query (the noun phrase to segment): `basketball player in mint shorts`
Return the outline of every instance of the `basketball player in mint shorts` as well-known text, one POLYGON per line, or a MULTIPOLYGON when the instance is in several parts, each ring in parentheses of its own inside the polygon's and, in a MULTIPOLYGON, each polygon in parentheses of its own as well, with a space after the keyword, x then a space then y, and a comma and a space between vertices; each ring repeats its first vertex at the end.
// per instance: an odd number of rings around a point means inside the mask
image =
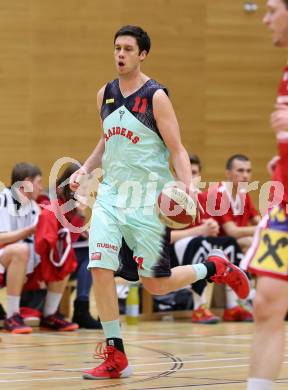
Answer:
POLYGON ((92 273, 97 306, 107 344, 99 354, 105 361, 99 366, 84 372, 84 379, 104 379, 128 377, 132 372, 125 353, 120 328, 118 302, 113 274, 119 267, 119 252, 124 239, 127 256, 133 253, 131 261, 137 262, 139 276, 144 287, 152 294, 164 294, 183 287, 201 279, 229 284, 240 297, 245 298, 249 292, 249 286, 246 275, 227 260, 221 251, 212 252, 205 263, 177 267, 170 270, 168 246, 170 242, 170 231, 161 224, 154 210, 155 201, 164 184, 172 180, 168 159, 170 154, 178 180, 184 183, 194 195, 189 157, 181 142, 178 123, 166 89, 158 83, 141 72, 139 67, 150 51, 150 39, 147 33, 137 26, 124 26, 114 36, 114 55, 118 78, 100 89, 97 96, 98 107, 103 127, 103 134, 95 149, 82 166, 70 179, 70 187, 74 191, 78 188, 81 177, 99 167, 103 168, 103 180, 98 190, 97 199, 93 209, 90 233, 90 260, 89 267, 92 273))

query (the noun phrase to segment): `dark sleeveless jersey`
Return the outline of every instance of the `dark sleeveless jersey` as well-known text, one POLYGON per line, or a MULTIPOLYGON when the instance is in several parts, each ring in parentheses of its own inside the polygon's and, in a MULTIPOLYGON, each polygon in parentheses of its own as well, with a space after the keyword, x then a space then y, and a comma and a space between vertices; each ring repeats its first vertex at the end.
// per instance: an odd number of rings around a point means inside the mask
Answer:
POLYGON ((149 79, 142 87, 132 94, 125 98, 123 96, 119 87, 119 80, 117 79, 107 84, 105 89, 101 111, 101 117, 102 121, 117 109, 123 105, 142 123, 161 137, 153 113, 153 104, 152 102, 154 93, 159 89, 163 89, 168 96, 168 90, 155 81, 156 80, 149 79))
POLYGON ((153 95, 157 90, 162 89, 168 94, 166 89, 154 80, 150 79, 134 93, 125 98, 120 91, 118 78, 106 84, 101 111, 105 143, 105 150, 102 161, 102 166, 104 170, 104 179, 100 186, 97 199, 104 202, 122 207, 141 207, 154 204, 156 196, 161 190, 165 183, 173 180, 169 167, 168 158, 169 154, 167 148, 162 139, 153 114, 153 95))

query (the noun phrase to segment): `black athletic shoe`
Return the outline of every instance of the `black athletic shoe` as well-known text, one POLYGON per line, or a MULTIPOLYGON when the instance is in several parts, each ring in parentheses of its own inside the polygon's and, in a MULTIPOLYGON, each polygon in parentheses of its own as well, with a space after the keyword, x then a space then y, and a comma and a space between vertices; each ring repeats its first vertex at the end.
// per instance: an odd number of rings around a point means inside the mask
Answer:
POLYGON ((97 320, 92 317, 89 310, 89 302, 87 301, 79 301, 75 300, 74 303, 74 312, 72 320, 75 323, 79 325, 79 328, 94 329, 102 329, 102 326, 100 320, 97 320))

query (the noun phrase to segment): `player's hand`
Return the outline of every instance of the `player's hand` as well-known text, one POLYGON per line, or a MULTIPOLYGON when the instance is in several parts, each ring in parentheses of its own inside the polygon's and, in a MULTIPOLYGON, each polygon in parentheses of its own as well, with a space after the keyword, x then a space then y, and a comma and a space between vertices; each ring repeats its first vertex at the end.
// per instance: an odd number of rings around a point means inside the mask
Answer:
POLYGON ((219 224, 212 218, 208 218, 210 219, 204 220, 202 227, 203 225, 204 231, 204 235, 207 236, 211 236, 215 237, 218 236, 219 232, 219 224))
POLYGON ((271 114, 271 125, 275 132, 277 133, 283 131, 288 131, 288 106, 285 104, 276 104, 275 106, 276 110, 271 114))
POLYGON ((25 229, 25 237, 28 237, 34 234, 36 230, 37 224, 32 224, 34 225, 29 226, 23 229, 25 229))
POLYGON ((73 173, 70 178, 69 183, 71 191, 75 192, 79 188, 81 180, 86 174, 87 176, 87 171, 85 167, 83 165, 82 167, 73 173))
POLYGON ((81 233, 80 236, 82 240, 88 240, 89 238, 89 232, 87 231, 85 231, 81 233))
POLYGON ((277 155, 275 156, 269 161, 267 165, 267 169, 268 173, 272 176, 274 170, 280 158, 281 157, 277 155))
POLYGON ((201 180, 201 178, 199 175, 198 177, 194 177, 193 176, 192 181, 189 187, 189 194, 190 196, 193 200, 196 206, 197 210, 195 221, 201 222, 201 218, 205 213, 203 208, 200 202, 199 201, 198 196, 200 192, 199 188, 199 184, 201 180))

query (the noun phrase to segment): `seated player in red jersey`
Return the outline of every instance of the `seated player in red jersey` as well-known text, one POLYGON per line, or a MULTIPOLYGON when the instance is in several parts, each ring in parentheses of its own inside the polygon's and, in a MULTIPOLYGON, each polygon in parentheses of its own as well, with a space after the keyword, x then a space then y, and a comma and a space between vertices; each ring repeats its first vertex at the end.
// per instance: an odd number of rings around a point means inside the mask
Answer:
POLYGON ((70 176, 78 167, 70 165, 65 170, 56 182, 56 195, 58 197, 50 202, 49 197, 42 195, 39 199, 42 206, 42 212, 40 216, 35 235, 35 248, 37 252, 41 257, 41 261, 29 279, 25 286, 25 290, 39 289, 39 286, 44 283, 47 287, 48 291, 44 309, 43 317, 41 321, 40 326, 44 328, 62 331, 69 331, 78 329, 78 324, 66 321, 57 311, 61 298, 70 276, 77 268, 77 259, 72 245, 78 238, 80 233, 71 230, 71 226, 76 228, 81 228, 84 224, 84 215, 79 212, 79 210, 67 183, 70 176), (65 203, 70 201, 74 205, 69 212, 65 212, 65 203), (47 306, 47 298, 52 301, 47 306))
MULTIPOLYGON (((251 176, 252 171, 251 162, 247 156, 240 154, 234 154, 226 161, 226 175, 227 181, 210 185, 208 189, 203 193, 206 215, 214 218, 219 223, 220 231, 219 235, 225 235, 235 238, 243 253, 246 253, 250 246, 257 226, 260 220, 259 214, 254 205, 251 197, 247 191, 247 189, 251 176)), ((232 321, 236 320, 242 316, 243 309, 247 315, 245 320, 252 320, 252 315, 244 303, 239 304, 238 298, 230 288, 226 286, 226 307, 223 318, 227 321, 232 321)))
POLYGON ((259 214, 254 205, 251 197, 247 190, 247 186, 251 177, 252 168, 251 162, 247 156, 240 154, 235 154, 228 159, 226 163, 226 173, 227 181, 211 185, 205 192, 204 195, 206 198, 206 210, 207 214, 217 220, 220 226, 220 234, 234 237, 245 254, 251 244, 256 227, 260 220, 259 214))
MULTIPOLYGON (((63 172, 61 176, 57 181, 57 188, 56 192, 57 198, 54 204, 55 211, 44 208, 39 223, 39 229, 36 236, 36 246, 39 253, 42 253, 41 272, 42 277, 46 282, 65 279, 67 282, 67 276, 75 271, 75 276, 77 281, 76 294, 74 305, 73 321, 80 327, 90 329, 100 329, 101 325, 100 321, 93 318, 90 313, 89 308, 89 295, 92 284, 91 272, 87 268, 89 260, 88 247, 88 234, 87 230, 81 231, 85 223, 85 212, 86 206, 79 202, 79 194, 75 195, 76 201, 67 184, 71 175, 79 168, 76 164, 69 164, 63 172), (57 253, 60 244, 65 258, 57 253), (52 263, 50 257, 51 248, 54 252, 54 262, 52 263), (68 206, 73 209, 66 213, 61 211, 68 206), (63 262, 62 267, 59 262, 63 262), (69 250, 66 248, 69 244, 69 250)), ((38 202, 44 206, 51 205, 48 194, 43 194, 38 198, 38 202)), ((81 200, 86 203, 86 191, 83 184, 81 187, 81 200)))
MULTIPOLYGON (((206 260, 211 250, 215 248, 222 249, 230 261, 235 265, 239 265, 243 255, 241 250, 235 238, 228 236, 219 236, 219 225, 217 221, 209 216, 205 213, 189 228, 181 230, 171 230, 171 260, 172 266, 177 266, 185 264, 196 264, 206 260)), ((192 289, 194 308, 192 315, 192 322, 198 323, 211 324, 219 322, 220 318, 214 315, 208 308, 205 290, 206 286, 206 281, 199 281, 191 285, 192 289)), ((227 308, 224 313, 224 320, 237 321, 252 321, 253 319, 251 312, 238 304, 238 299, 234 299, 232 304, 230 297, 230 290, 227 294, 227 308), (233 308, 233 317, 231 314, 229 302, 233 308)), ((201 176, 201 162, 198 156, 194 155, 190 155, 190 161, 193 178, 201 176)), ((204 211, 206 207, 206 198, 205 193, 198 193, 198 199, 204 211)))

